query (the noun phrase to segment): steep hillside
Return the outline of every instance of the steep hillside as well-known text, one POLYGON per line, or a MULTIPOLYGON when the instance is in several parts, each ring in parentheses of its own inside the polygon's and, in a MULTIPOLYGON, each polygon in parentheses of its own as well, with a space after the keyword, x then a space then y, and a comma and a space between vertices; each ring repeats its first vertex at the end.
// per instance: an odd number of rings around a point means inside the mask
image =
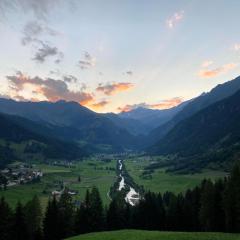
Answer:
POLYGON ((188 167, 202 167, 214 162, 222 163, 231 162, 240 156, 240 90, 232 96, 223 100, 213 104, 190 117, 178 123, 167 135, 151 148, 150 152, 154 154, 174 154, 178 157, 174 160, 175 168, 188 167))
POLYGON ((9 115, 0 114, 0 166, 1 167, 13 160, 25 160, 29 157, 37 156, 40 159, 48 159, 55 158, 64 160, 69 159, 75 159, 80 158, 87 153, 81 149, 74 143, 64 141, 54 138, 49 135, 45 134, 40 134, 40 130, 44 130, 46 133, 48 129, 41 126, 29 120, 19 117, 14 117, 9 115))
POLYGON ((120 151, 131 148, 135 149, 138 145, 137 139, 121 126, 116 124, 110 119, 104 115, 96 113, 74 102, 59 101, 55 103, 47 102, 19 102, 12 100, 4 99, 0 99, 0 112, 14 115, 21 116, 49 128, 52 136, 70 141, 78 141, 82 146, 89 145, 94 145, 93 148, 96 148, 96 151, 101 151, 103 147, 113 151, 120 151))
POLYGON ((182 120, 183 120, 191 116, 201 110, 214 103, 230 96, 237 92, 240 88, 240 77, 235 78, 235 79, 219 85, 214 88, 209 92, 203 94, 189 102, 189 103, 169 121, 166 123, 155 129, 149 134, 147 142, 150 145, 164 137, 174 126, 182 120))

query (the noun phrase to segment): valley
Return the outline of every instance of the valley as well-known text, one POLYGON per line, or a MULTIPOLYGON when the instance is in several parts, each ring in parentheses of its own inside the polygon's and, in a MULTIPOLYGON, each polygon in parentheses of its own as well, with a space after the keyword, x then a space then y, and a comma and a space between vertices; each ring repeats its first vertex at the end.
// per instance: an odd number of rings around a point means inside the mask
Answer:
POLYGON ((179 0, 166 1, 162 0, 87 1, 83 0, 0 0, 0 204, 0 240, 169 240, 240 240, 240 50, 239 15, 240 1, 234 0, 193 1, 179 0))
POLYGON ((6 191, 0 189, 0 196, 4 196, 13 208, 19 200, 23 203, 28 201, 35 195, 39 196, 43 208, 45 208, 48 200, 54 191, 60 192, 64 187, 76 193, 72 196, 76 205, 83 201, 87 190, 89 190, 94 186, 98 187, 104 205, 108 205, 111 200, 109 193, 111 188, 115 187, 116 192, 123 191, 125 195, 125 199, 129 204, 133 205, 138 201, 139 195, 138 189, 140 188, 146 191, 161 192, 171 191, 176 193, 183 192, 187 189, 195 187, 205 178, 217 179, 226 176, 227 173, 223 171, 217 171, 205 170, 201 173, 189 174, 179 174, 167 173, 164 168, 156 169, 151 175, 151 177, 143 175, 145 168, 153 161, 151 157, 145 156, 122 156, 120 161, 119 156, 109 155, 101 155, 83 159, 83 161, 78 162, 74 162, 70 164, 66 162, 56 162, 53 164, 33 163, 33 168, 41 171, 43 175, 39 182, 31 183, 25 183, 15 186, 9 186, 6 191), (134 182, 129 181, 129 177, 125 175, 126 173, 125 169, 134 182))

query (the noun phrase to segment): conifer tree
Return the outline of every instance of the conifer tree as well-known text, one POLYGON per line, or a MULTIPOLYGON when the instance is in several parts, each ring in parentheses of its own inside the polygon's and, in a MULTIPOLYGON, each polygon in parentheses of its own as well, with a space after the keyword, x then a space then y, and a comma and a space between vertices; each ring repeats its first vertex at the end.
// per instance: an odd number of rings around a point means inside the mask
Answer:
POLYGON ((32 240, 32 239, 41 238, 41 233, 42 231, 41 226, 42 216, 42 212, 40 202, 38 197, 36 196, 34 196, 32 200, 28 202, 25 206, 25 210, 27 226, 28 238, 32 240))
POLYGON ((102 230, 104 225, 103 210, 102 200, 101 199, 100 194, 97 188, 95 187, 93 187, 89 196, 89 221, 90 227, 89 225, 90 231, 98 231, 102 230))
POLYGON ((201 206, 199 214, 199 219, 203 230, 206 231, 213 231, 215 230, 216 214, 216 208, 215 193, 215 189, 213 184, 211 180, 208 180, 203 183, 203 184, 201 196, 201 206))
POLYGON ((236 164, 231 172, 230 176, 226 184, 226 189, 224 193, 224 207, 226 226, 226 230, 229 232, 240 232, 240 169, 239 165, 236 164))
POLYGON ((43 223, 44 237, 45 240, 57 240, 61 239, 60 235, 59 222, 59 217, 60 217, 58 205, 56 199, 54 195, 53 200, 50 200, 49 198, 48 204, 43 223))
POLYGON ((21 203, 19 202, 18 202, 13 219, 12 235, 12 239, 17 240, 24 240, 28 239, 27 228, 26 215, 25 217, 24 209, 21 203))
POLYGON ((12 222, 13 218, 13 214, 9 206, 3 197, 2 197, 0 201, 0 240, 10 240, 11 238, 12 222))
POLYGON ((61 196, 58 204, 59 214, 59 229, 61 238, 65 238, 70 236, 73 235, 74 231, 74 207, 72 202, 72 198, 66 189, 61 196))

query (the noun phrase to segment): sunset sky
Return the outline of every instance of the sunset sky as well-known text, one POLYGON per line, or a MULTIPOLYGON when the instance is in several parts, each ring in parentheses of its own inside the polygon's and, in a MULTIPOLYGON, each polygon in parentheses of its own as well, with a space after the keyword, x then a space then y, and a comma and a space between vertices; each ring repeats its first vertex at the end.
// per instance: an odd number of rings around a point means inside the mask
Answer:
POLYGON ((0 0, 0 96, 24 101, 28 100, 35 101, 44 100, 55 101, 62 99, 69 101, 76 101, 98 112, 130 110, 139 106, 158 109, 168 108, 209 90, 216 85, 232 79, 240 75, 240 0, 208 0, 204 1, 158 0, 83 0, 0 0))

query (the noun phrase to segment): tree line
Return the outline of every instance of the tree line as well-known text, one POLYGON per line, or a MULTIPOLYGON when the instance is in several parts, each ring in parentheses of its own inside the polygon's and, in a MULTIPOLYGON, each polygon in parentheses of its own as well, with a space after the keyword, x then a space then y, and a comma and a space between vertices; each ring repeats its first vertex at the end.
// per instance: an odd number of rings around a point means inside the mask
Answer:
POLYGON ((184 231, 209 231, 232 232, 240 232, 240 168, 237 164, 233 169, 228 177, 214 182, 210 180, 203 180, 201 184, 193 189, 189 189, 184 193, 175 194, 171 192, 160 193, 146 192, 145 194, 136 206, 131 206, 124 201, 124 193, 120 191, 111 202, 108 207, 104 207, 97 187, 93 187, 91 191, 87 190, 85 198, 78 208, 76 207, 70 195, 65 191, 60 198, 52 197, 48 202, 47 208, 43 214, 38 197, 35 197, 24 205, 19 202, 14 211, 9 206, 3 197, 0 202, 0 239, 8 240, 12 239, 21 240, 54 240, 63 239, 75 235, 106 230, 128 229, 129 228, 151 230, 184 231))

